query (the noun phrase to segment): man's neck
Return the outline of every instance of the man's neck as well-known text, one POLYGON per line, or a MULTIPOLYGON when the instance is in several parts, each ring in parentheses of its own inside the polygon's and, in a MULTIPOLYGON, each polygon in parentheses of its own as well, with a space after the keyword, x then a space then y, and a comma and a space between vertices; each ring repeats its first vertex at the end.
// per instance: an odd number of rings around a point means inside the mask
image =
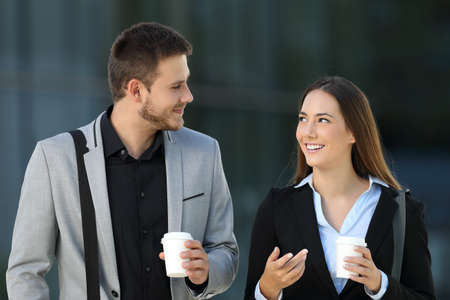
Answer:
POLYGON ((158 129, 152 127, 150 123, 140 117, 138 113, 134 108, 120 102, 126 100, 124 99, 114 104, 113 110, 110 117, 111 123, 128 152, 133 158, 138 159, 153 143, 158 129))

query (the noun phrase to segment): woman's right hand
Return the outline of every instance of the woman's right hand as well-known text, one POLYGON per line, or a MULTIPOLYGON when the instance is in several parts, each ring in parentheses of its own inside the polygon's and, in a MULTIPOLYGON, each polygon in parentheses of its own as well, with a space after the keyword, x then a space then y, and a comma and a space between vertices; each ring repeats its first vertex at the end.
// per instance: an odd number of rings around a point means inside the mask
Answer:
POLYGON ((293 253, 287 253, 279 259, 280 251, 276 246, 268 258, 266 264, 264 272, 259 283, 260 291, 264 297, 270 300, 277 299, 282 289, 291 285, 301 278, 305 269, 305 263, 308 251, 307 249, 303 249, 297 253, 293 258, 293 253))

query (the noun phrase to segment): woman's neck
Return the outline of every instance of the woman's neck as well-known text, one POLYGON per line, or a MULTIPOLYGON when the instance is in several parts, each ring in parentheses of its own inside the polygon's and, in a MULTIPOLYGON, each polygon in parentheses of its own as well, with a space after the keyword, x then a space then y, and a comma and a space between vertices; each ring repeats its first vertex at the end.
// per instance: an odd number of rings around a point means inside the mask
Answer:
POLYGON ((327 169, 313 168, 313 184, 315 189, 321 196, 323 200, 344 201, 353 201, 356 195, 358 196, 367 189, 369 184, 368 180, 358 176, 354 170, 352 165, 350 164, 339 168, 327 169))
POLYGON ((313 185, 315 189, 321 196, 321 200, 322 210, 325 218, 328 222, 336 231, 340 232, 343 223, 348 213, 362 193, 368 189, 369 184, 368 180, 358 176, 350 163, 350 168, 331 169, 325 170, 317 168, 313 169, 313 185))

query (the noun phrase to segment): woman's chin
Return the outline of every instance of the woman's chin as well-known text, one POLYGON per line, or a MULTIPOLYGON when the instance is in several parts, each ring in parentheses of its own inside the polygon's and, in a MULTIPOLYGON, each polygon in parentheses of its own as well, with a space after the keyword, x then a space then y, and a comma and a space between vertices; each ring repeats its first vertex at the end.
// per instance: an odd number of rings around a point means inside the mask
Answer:
POLYGON ((321 162, 316 159, 306 159, 306 162, 309 167, 313 168, 320 167, 321 164, 319 163, 321 162))

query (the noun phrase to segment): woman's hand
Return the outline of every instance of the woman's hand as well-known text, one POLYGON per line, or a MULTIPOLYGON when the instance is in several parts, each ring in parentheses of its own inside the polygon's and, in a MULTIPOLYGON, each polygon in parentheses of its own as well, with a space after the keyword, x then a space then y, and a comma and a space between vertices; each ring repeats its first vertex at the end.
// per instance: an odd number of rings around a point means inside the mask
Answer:
POLYGON ((304 249, 300 251, 293 257, 293 253, 289 253, 279 258, 280 252, 279 248, 275 247, 273 251, 268 258, 266 264, 264 272, 260 280, 260 290, 264 297, 270 300, 277 299, 282 289, 291 285, 301 278, 305 269, 305 263, 307 256, 308 250, 304 249))
POLYGON ((343 267, 347 270, 359 274, 355 276, 351 276, 350 279, 359 283, 364 284, 367 289, 374 293, 378 293, 380 289, 381 285, 381 273, 375 265, 372 259, 371 253, 369 249, 364 247, 357 246, 355 249, 356 252, 362 253, 363 257, 347 257, 343 259, 347 263, 356 264, 354 265, 349 265, 347 264, 343 267))

